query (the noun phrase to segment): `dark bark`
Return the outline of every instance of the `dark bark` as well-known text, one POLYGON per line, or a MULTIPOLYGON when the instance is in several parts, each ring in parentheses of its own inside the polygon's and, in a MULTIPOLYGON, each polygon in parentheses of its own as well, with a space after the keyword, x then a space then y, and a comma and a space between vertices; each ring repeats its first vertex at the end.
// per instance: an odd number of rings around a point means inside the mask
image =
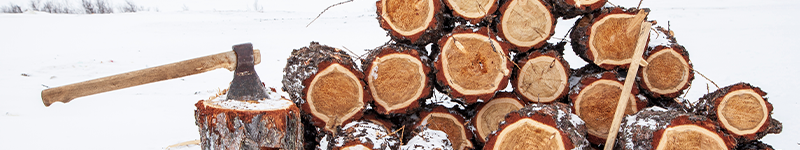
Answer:
MULTIPOLYGON (((727 149, 733 149, 735 145, 735 140, 727 134, 723 132, 715 122, 705 117, 696 115, 676 109, 665 109, 658 107, 650 107, 623 119, 615 145, 615 149, 633 150, 648 149, 654 149, 660 144, 676 144, 681 145, 685 143, 658 143, 663 138, 669 138, 663 136, 666 129, 681 125, 690 125, 704 129, 713 133, 721 139, 723 143, 709 143, 712 144, 721 144, 725 145, 727 149)), ((693 146, 702 146, 700 145, 689 144, 693 146)), ((693 139, 697 141, 702 139, 693 139)))
POLYGON ((195 112, 196 124, 199 128, 201 144, 202 149, 285 149, 298 150, 303 149, 304 140, 303 135, 304 128, 300 116, 300 110, 288 100, 284 99, 276 100, 267 99, 256 103, 280 104, 284 104, 286 108, 264 109, 258 110, 248 109, 246 105, 242 105, 246 108, 220 106, 221 101, 226 101, 244 103, 239 101, 231 100, 218 99, 216 100, 202 100, 196 103, 197 110, 195 112))
MULTIPOLYGON (((424 48, 411 45, 395 43, 387 43, 387 44, 370 51, 361 65, 366 77, 365 81, 368 85, 370 91, 376 111, 384 115, 413 113, 421 106, 422 100, 429 98, 433 89, 430 72, 432 67, 427 52, 424 48), (407 72, 404 70, 414 70, 421 71, 417 68, 393 68, 396 70, 401 69, 401 72, 382 71, 378 64, 386 59, 376 60, 378 58, 385 58, 389 55, 396 55, 409 56, 414 58, 411 63, 420 63, 422 73, 415 82, 413 80, 419 72, 407 72), (411 96, 407 99, 405 99, 401 102, 395 102, 400 104, 394 104, 389 101, 395 101, 396 97, 406 97, 411 96), (389 88, 403 88, 399 91, 386 91, 389 88), (408 86, 412 85, 417 85, 421 79, 422 83, 414 88, 408 86), (398 95, 399 92, 406 95, 392 97, 391 94, 398 95), (383 86, 379 86, 379 81, 385 81, 383 86), (418 94, 413 93, 422 88, 418 94), (382 99, 381 96, 387 96, 382 99), (399 108, 390 108, 392 107, 401 107, 399 108), (410 92, 411 95, 405 94, 410 92), (387 89, 379 89, 383 87, 387 89)), ((399 65, 392 65, 391 67, 403 67, 399 65)))
MULTIPOLYGON (((571 113, 570 106, 566 104, 555 102, 557 103, 545 104, 540 104, 534 103, 514 112, 510 113, 505 117, 505 121, 501 124, 499 130, 490 135, 488 142, 487 142, 483 149, 494 149, 495 145, 503 143, 499 136, 505 133, 507 134, 514 133, 508 127, 524 119, 530 119, 541 124, 555 128, 557 130, 561 137, 560 141, 563 142, 564 149, 590 149, 589 144, 585 137, 587 130, 582 120, 576 115, 571 113)), ((524 142, 514 146, 528 147, 529 148, 533 146, 532 143, 524 142)), ((533 130, 522 130, 525 131, 531 131, 527 134, 535 134, 533 130)), ((551 138, 555 135, 547 135, 551 137, 543 137, 543 139, 551 138)), ((518 138, 527 138, 525 137, 508 137, 513 139, 518 138)), ((547 142, 545 141, 537 141, 540 142, 547 142)))
MULTIPOLYGON (((719 123, 726 131, 728 133, 732 135, 737 139, 738 143, 748 143, 762 138, 767 134, 779 134, 783 128, 782 123, 772 118, 772 113, 773 107, 766 96, 767 93, 758 88, 747 83, 737 83, 717 90, 711 93, 707 94, 700 98, 693 108, 694 113, 705 116, 719 123), (736 129, 725 127, 721 114, 719 108, 725 97, 731 94, 731 97, 739 95, 733 95, 733 92, 736 92, 740 90, 750 90, 761 97, 753 97, 755 101, 763 100, 764 106, 750 102, 730 102, 736 104, 743 108, 749 108, 753 107, 755 109, 760 110, 766 107, 765 119, 763 124, 762 124, 753 128, 754 129, 758 128, 752 133, 745 133, 741 134, 732 132, 736 129)), ((728 120, 728 122, 750 122, 752 121, 759 122, 762 120, 728 120)), ((748 109, 746 110, 732 110, 737 112, 748 111, 752 109, 748 109)))

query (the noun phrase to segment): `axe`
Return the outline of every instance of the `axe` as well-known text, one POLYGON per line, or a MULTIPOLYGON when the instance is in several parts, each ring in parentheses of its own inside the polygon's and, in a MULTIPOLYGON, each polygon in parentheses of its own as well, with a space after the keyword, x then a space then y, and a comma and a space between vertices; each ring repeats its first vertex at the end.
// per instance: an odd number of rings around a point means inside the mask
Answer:
POLYGON ((253 50, 252 44, 246 43, 233 46, 234 50, 217 54, 186 60, 169 64, 144 69, 100 78, 43 90, 41 95, 44 105, 49 107, 52 103, 59 102, 67 103, 76 98, 116 90, 149 83, 188 76, 221 68, 225 68, 231 71, 235 71, 234 75, 234 79, 231 84, 230 91, 240 91, 247 94, 242 94, 229 92, 228 98, 258 100, 266 97, 265 89, 255 72, 253 66, 261 62, 259 50, 253 50))

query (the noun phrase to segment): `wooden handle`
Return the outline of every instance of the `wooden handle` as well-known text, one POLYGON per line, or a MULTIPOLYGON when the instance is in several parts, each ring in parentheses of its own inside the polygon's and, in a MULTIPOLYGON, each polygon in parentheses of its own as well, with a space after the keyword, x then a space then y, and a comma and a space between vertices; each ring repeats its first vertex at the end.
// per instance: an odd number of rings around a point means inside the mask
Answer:
MULTIPOLYGON (((236 68, 237 59, 234 51, 221 53, 192 59, 164 65, 106 77, 96 79, 67 85, 43 90, 41 94, 44 105, 49 107, 52 103, 59 102, 67 103, 76 98, 96 94, 125 88, 154 82, 177 78, 205 72, 221 68, 225 68, 232 71, 236 68)), ((255 64, 260 64, 260 51, 255 49, 253 53, 255 64)))

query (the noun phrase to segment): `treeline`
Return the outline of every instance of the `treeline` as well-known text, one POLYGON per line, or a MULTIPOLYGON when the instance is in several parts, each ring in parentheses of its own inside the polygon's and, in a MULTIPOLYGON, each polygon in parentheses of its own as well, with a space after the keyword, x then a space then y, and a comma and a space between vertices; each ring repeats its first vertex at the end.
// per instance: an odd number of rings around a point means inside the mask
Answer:
MULTIPOLYGON (((51 0, 47 1, 37 0, 31 0, 27 6, 27 7, 12 3, 5 6, 0 7, 0 11, 3 13, 22 13, 26 11, 36 11, 59 14, 106 14, 118 12, 126 13, 129 12, 150 11, 151 9, 136 4, 131 1, 127 0, 123 4, 115 6, 106 0, 82 0, 76 4, 69 1, 63 1, 51 0)), ((158 11, 157 7, 154 11, 158 11)))

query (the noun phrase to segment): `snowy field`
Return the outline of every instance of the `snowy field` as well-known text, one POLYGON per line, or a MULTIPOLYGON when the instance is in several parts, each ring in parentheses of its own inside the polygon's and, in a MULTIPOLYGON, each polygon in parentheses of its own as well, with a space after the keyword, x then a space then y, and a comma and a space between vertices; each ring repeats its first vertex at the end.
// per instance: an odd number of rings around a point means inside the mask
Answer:
MULTIPOLYGON (((95 15, 26 13, 22 14, 0 14, 0 92, 4 98, 0 99, 0 150, 29 149, 163 149, 172 144, 199 139, 199 134, 193 118, 194 103, 211 95, 221 88, 226 88, 233 75, 226 69, 79 98, 67 104, 56 103, 46 108, 41 101, 40 92, 48 87, 55 87, 231 50, 232 45, 249 42, 262 51, 262 63, 255 68, 267 86, 279 87, 285 61, 292 49, 303 47, 313 40, 329 46, 349 49, 358 54, 381 45, 389 40, 375 18, 374 0, 355 0, 357 1, 332 8, 313 24, 306 26, 323 8, 339 1, 282 1, 263 1, 264 13, 244 10, 251 1, 228 7, 242 7, 237 11, 215 8, 213 4, 188 1, 165 1, 161 7, 156 0, 139 3, 151 7, 160 7, 161 12, 120 13, 95 15), (182 11, 179 4, 183 3, 196 10, 182 11)), ((645 0, 641 6, 651 8, 649 19, 658 21, 658 25, 666 26, 669 21, 679 43, 687 48, 695 68, 722 87, 739 82, 747 82, 764 89, 774 107, 773 117, 784 123, 784 129, 781 135, 768 135, 762 140, 778 149, 800 149, 800 120, 796 115, 800 113, 798 101, 790 95, 799 90, 800 54, 796 45, 800 40, 800 19, 796 12, 800 2, 796 0, 727 1, 707 0, 645 0)), ((695 100, 716 87, 697 74, 686 99, 695 100)), ((555 37, 563 37, 575 20, 559 20, 555 37)), ((582 67, 585 63, 568 48, 566 56, 572 68, 582 67)), ((616 5, 635 7, 639 0, 611 0, 616 5)), ((25 6, 27 1, 13 1, 25 6)), ((182 149, 199 149, 198 145, 182 149)), ((0 1, 1 6, 9 1, 0 1)))

